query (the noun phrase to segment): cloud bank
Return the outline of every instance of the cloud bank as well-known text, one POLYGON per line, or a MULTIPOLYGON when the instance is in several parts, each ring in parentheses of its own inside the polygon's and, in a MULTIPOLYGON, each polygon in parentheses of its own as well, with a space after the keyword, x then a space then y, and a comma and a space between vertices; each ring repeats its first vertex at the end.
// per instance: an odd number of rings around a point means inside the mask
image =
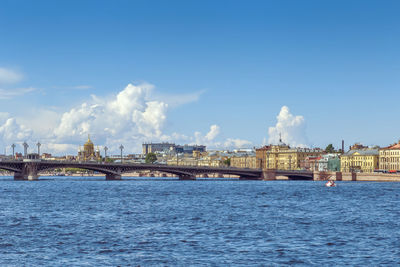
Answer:
POLYGON ((233 148, 249 146, 251 142, 239 139, 229 138, 224 141, 217 141, 221 131, 218 125, 211 125, 209 131, 204 135, 200 132, 196 132, 189 136, 179 133, 168 134, 163 131, 167 120, 168 111, 171 107, 167 100, 174 106, 179 102, 179 104, 189 103, 198 100, 198 94, 185 95, 178 101, 174 101, 180 97, 176 96, 165 97, 165 101, 153 94, 154 86, 145 82, 137 85, 129 84, 115 96, 99 97, 94 95, 89 99, 61 114, 57 114, 49 110, 43 110, 35 113, 35 117, 19 119, 13 118, 8 113, 0 113, 0 138, 5 146, 9 146, 12 142, 20 143, 27 141, 32 143, 29 151, 35 151, 34 143, 39 140, 42 144, 41 151, 59 154, 76 154, 79 145, 83 145, 90 133, 95 145, 99 145, 101 150, 106 145, 109 149, 109 153, 118 153, 119 144, 124 144, 126 154, 141 151, 141 144, 146 141, 161 142, 172 142, 188 144, 203 144, 211 148, 233 148))
POLYGON ((275 126, 269 127, 268 131, 269 137, 268 142, 271 144, 278 144, 281 134, 282 141, 287 144, 294 147, 308 147, 308 143, 305 130, 306 126, 304 117, 300 115, 296 115, 291 114, 289 108, 283 105, 277 117, 277 122, 275 126))

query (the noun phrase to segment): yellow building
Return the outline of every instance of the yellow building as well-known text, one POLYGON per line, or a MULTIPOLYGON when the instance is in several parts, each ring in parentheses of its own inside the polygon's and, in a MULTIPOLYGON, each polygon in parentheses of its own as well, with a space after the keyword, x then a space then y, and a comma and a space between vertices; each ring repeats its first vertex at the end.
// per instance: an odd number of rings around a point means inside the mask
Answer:
POLYGON ((88 139, 84 146, 83 150, 79 147, 78 153, 77 160, 82 161, 100 161, 101 159, 100 153, 99 149, 95 149, 97 150, 95 151, 93 142, 90 140, 90 136, 88 136, 88 139))
POLYGON ((352 149, 346 153, 342 155, 340 159, 341 161, 341 172, 365 172, 369 173, 374 171, 374 170, 378 169, 379 163, 379 148, 364 148, 362 149, 352 149))
POLYGON ((301 163, 308 157, 313 157, 322 155, 323 151, 319 149, 299 148, 290 148, 290 146, 283 144, 279 145, 271 145, 262 150, 261 149, 257 155, 256 162, 261 162, 264 169, 294 170, 301 169, 301 163))
POLYGON ((232 156, 230 159, 230 165, 231 167, 242 168, 257 168, 256 163, 256 156, 254 155, 250 155, 244 154, 246 155, 242 155, 232 156))
POLYGON ((178 159, 174 157, 167 160, 167 165, 190 166, 214 167, 220 167, 224 165, 222 161, 219 159, 204 158, 198 159, 191 157, 178 157, 178 159))
POLYGON ((400 170, 400 140, 398 143, 381 149, 379 151, 379 169, 381 170, 392 171, 396 170, 396 171, 400 170))

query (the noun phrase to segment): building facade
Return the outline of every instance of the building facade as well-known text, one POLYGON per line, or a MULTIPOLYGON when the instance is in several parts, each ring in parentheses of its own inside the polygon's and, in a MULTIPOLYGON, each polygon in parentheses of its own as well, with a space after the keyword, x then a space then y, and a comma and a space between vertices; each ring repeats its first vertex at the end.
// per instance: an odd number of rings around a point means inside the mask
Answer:
POLYGON ((230 165, 231 167, 242 168, 258 168, 257 164, 256 155, 254 154, 249 154, 251 155, 245 154, 243 155, 235 155, 230 158, 230 165))
POLYGON ((393 171, 400 171, 400 140, 399 142, 387 147, 379 149, 379 169, 382 170, 390 172, 393 171))
POLYGON ((373 170, 379 169, 379 148, 363 148, 361 149, 352 149, 347 152, 341 156, 340 160, 341 172, 363 172, 370 173, 375 171, 373 170))
POLYGON ((319 149, 299 148, 291 148, 290 146, 283 144, 273 145, 267 146, 256 151, 256 158, 257 164, 261 164, 263 169, 272 169, 289 170, 293 170, 302 169, 301 163, 308 157, 320 157, 323 151, 319 149))
POLYGON ((264 146, 260 148, 257 148, 256 151, 256 160, 257 168, 264 169, 266 168, 266 154, 269 149, 270 151, 270 146, 264 146))

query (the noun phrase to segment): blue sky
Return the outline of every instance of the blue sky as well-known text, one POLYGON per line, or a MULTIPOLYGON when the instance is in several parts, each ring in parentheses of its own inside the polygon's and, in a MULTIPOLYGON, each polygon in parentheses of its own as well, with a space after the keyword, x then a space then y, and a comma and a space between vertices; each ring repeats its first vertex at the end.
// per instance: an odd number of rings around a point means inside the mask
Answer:
MULTIPOLYGON (((398 1, 2 1, 0 8, 0 67, 3 71, 3 81, 0 71, 0 100, 3 112, 0 131, 1 145, 8 146, 13 139, 10 135, 19 131, 26 133, 14 138, 15 142, 43 140, 42 143, 66 144, 62 148, 49 145, 48 150, 71 152, 89 132, 99 145, 116 146, 117 142, 133 143, 127 148, 136 153, 141 141, 203 142, 211 147, 236 146, 257 146, 277 138, 268 134, 270 127, 276 127, 277 117, 283 106, 288 106, 290 114, 304 117, 297 127, 287 120, 287 139, 296 144, 324 147, 331 142, 337 147, 344 138, 347 145, 356 142, 372 145, 386 145, 399 140, 400 125, 397 121, 400 109, 396 102, 399 97, 400 72, 400 22, 398 1), (130 83, 136 86, 131 97, 146 83, 153 85, 151 96, 142 95, 138 105, 153 101, 155 110, 145 114, 144 107, 138 108, 143 114, 132 122, 130 112, 125 118, 130 124, 107 136, 99 133, 103 124, 110 128, 114 122, 103 123, 99 115, 94 127, 90 122, 96 110, 91 108, 92 116, 61 127, 64 115, 64 122, 83 105, 106 107, 130 83), (62 129, 74 134, 61 134, 62 129), (134 132, 128 127, 138 127, 134 132)), ((130 107, 130 111, 135 112, 135 107, 130 107)))

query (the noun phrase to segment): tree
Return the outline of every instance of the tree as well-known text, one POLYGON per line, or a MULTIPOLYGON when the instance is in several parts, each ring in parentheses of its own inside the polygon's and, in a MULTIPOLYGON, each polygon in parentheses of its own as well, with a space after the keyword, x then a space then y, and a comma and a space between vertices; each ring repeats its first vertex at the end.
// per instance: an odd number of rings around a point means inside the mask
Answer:
POLYGON ((114 163, 115 160, 111 158, 107 157, 105 161, 105 162, 110 163, 114 163))
POLYGON ((328 153, 334 153, 335 151, 335 150, 332 144, 330 144, 326 147, 325 152, 328 153))
POLYGON ((222 162, 227 166, 230 166, 231 160, 232 159, 228 158, 222 162))
POLYGON ((147 154, 145 160, 146 163, 153 163, 157 161, 157 157, 155 153, 150 152, 150 153, 147 154))

